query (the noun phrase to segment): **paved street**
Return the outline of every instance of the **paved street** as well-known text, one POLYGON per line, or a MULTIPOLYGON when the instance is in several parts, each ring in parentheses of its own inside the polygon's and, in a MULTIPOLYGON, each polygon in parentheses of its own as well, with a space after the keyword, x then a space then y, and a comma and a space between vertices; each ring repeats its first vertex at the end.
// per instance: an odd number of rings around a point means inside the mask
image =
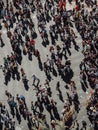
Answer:
MULTIPOLYGON (((19 64, 19 70, 22 68, 20 67, 24 68, 28 80, 29 87, 28 91, 26 91, 23 84, 22 79, 19 81, 11 79, 7 86, 4 83, 4 76, 2 71, 0 68, 0 82, 1 80, 0 87, 0 101, 1 101, 9 108, 7 101, 7 97, 5 95, 5 90, 8 90, 15 98, 17 94, 21 95, 25 95, 26 99, 26 102, 29 109, 31 112, 31 101, 36 101, 36 94, 34 88, 34 86, 32 86, 32 75, 35 74, 40 80, 40 84, 42 85, 45 83, 46 77, 45 73, 39 69, 38 61, 36 57, 34 56, 32 57, 32 61, 28 60, 28 56, 26 54, 26 56, 22 54, 22 58, 23 56, 21 67, 19 64)), ((80 124, 80 128, 82 119, 87 121, 87 130, 89 130, 89 121, 87 116, 85 106, 86 108, 86 100, 91 90, 89 87, 85 93, 81 88, 81 86, 79 76, 80 72, 79 65, 82 59, 83 59, 82 48, 82 41, 81 37, 75 28, 74 22, 73 21, 73 25, 76 36, 77 36, 76 40, 78 47, 79 45, 79 51, 75 50, 73 43, 71 46, 71 56, 67 55, 69 60, 71 60, 71 67, 74 73, 74 75, 72 79, 76 84, 77 90, 79 97, 81 108, 78 115, 77 114, 77 119, 80 124)), ((60 78, 62 77, 58 75, 57 77, 52 74, 51 73, 52 79, 50 85, 52 91, 52 95, 51 99, 53 98, 56 102, 57 100, 57 107, 60 114, 63 108, 64 103, 63 102, 59 100, 58 93, 58 92, 56 89, 56 85, 59 80, 60 82, 60 90, 61 90, 64 101, 67 97, 67 96, 66 92, 70 93, 70 89, 66 89, 65 87, 66 83, 60 78)), ((37 23, 38 25, 38 22, 36 16, 36 11, 33 15, 32 13, 32 18, 33 20, 35 25, 35 29, 37 33, 37 39, 35 39, 35 47, 40 51, 42 62, 43 63, 47 60, 47 56, 45 55, 49 55, 50 57, 50 53, 49 49, 52 44, 51 43, 46 47, 45 47, 41 44, 42 40, 39 33, 37 23)), ((9 39, 7 38, 6 29, 4 26, 3 22, 2 24, 3 28, 0 31, 2 33, 2 37, 5 44, 5 45, 2 49, 0 46, 0 65, 3 65, 3 58, 11 54, 12 50, 9 39)), ((19 125, 15 117, 16 125, 16 130, 28 130, 27 124, 25 120, 23 118, 21 125, 19 125)), ((52 23, 53 24, 53 20, 47 24, 46 28, 49 36, 49 40, 50 42, 49 27, 52 23)), ((67 5, 67 10, 72 9, 70 8, 74 7, 74 3, 73 1, 71 6, 68 2, 67 5)), ((49 114, 45 111, 43 112, 45 113, 47 118, 47 121, 50 125, 50 118, 49 114)), ((60 40, 56 41, 56 44, 61 46, 62 44, 59 37, 59 39, 60 40)), ((57 130, 64 130, 58 125, 57 128, 57 130)), ((72 128, 72 130, 75 130, 75 128, 72 128)), ((58 124, 60 124, 62 123, 58 122, 58 124)), ((16 26, 14 23, 14 27, 16 26)), ((48 129, 50 130, 52 128, 48 129)), ((44 5, 44 0, 43 3, 44 5)))

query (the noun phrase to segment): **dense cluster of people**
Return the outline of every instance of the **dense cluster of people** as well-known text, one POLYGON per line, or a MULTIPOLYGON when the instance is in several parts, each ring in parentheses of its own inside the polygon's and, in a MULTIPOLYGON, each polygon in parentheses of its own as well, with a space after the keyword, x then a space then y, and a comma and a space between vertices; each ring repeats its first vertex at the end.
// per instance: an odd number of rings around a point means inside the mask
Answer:
POLYGON ((92 127, 96 130, 98 127, 98 88, 96 88, 91 94, 88 100, 87 107, 87 112, 89 119, 92 124, 92 127))
MULTIPOLYGON (((75 112, 78 114, 81 108, 76 85, 72 78, 74 76, 74 72, 71 68, 71 60, 68 59, 72 55, 71 50, 72 46, 78 52, 80 48, 77 42, 77 35, 74 30, 74 27, 81 37, 82 41, 82 53, 84 57, 80 64, 80 82, 83 90, 86 92, 86 89, 90 86, 94 91, 90 98, 89 103, 87 106, 87 113, 91 123, 95 130, 98 128, 98 65, 98 46, 97 25, 98 17, 97 0, 60 0, 47 0, 42 3, 42 0, 13 0, 10 2, 7 0, 4 2, 1 0, 0 3, 0 39, 1 47, 4 47, 6 45, 2 37, 2 31, 5 27, 7 34, 7 38, 9 39, 12 50, 11 54, 10 54, 3 58, 3 63, 0 67, 3 73, 6 87, 11 80, 11 78, 19 81, 22 79, 25 89, 28 90, 30 86, 28 84, 29 80, 22 65, 23 56, 28 56, 28 60, 32 61, 34 56, 37 58, 38 62, 39 69, 45 73, 46 77, 45 83, 42 85, 39 78, 34 73, 31 78, 33 79, 32 85, 34 89, 36 97, 36 101, 31 101, 31 109, 30 111, 27 105, 25 95, 21 95, 17 94, 15 98, 10 92, 6 90, 5 93, 10 110, 10 115, 7 108, 1 101, 0 104, 0 130, 15 130, 15 125, 16 123, 14 119, 16 118, 19 124, 21 124, 22 118, 27 122, 28 129, 31 130, 34 128, 38 130, 41 129, 42 125, 49 129, 56 130, 57 125, 56 121, 63 121, 64 123, 63 129, 68 130, 72 128, 73 120, 72 116, 75 112), (60 81, 57 82, 56 89, 59 93, 59 98, 64 104, 63 110, 59 113, 57 105, 57 101, 52 98, 52 91, 49 83, 53 80, 53 76, 57 77, 59 75, 66 84, 65 88, 67 89, 70 88, 70 93, 67 93, 67 100, 63 99, 62 93, 60 89, 60 81), (36 40, 39 34, 42 40, 40 42, 45 49, 48 45, 50 54, 45 56, 47 60, 43 61, 41 56, 40 49, 37 49, 36 44, 36 40), (50 125, 47 122, 47 118, 43 111, 47 111, 49 113, 51 122, 50 125), (37 25, 37 32, 32 16, 32 15, 36 13, 37 25), (71 6, 74 2, 75 7, 70 10, 68 10, 66 6, 68 2, 71 6), (60 44, 56 44, 59 42, 60 40, 60 44)), ((81 129, 86 129, 87 122, 83 121, 83 126, 81 129)), ((79 124, 76 120, 77 128, 75 129, 79 130, 79 124)))

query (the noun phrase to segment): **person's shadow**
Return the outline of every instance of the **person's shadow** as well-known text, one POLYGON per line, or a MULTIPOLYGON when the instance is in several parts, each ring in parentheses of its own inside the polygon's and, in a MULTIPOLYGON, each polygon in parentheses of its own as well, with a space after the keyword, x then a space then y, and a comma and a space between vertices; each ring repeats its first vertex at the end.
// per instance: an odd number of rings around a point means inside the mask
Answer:
POLYGON ((66 70, 65 75, 61 75, 61 77, 63 80, 65 82, 69 84, 74 74, 73 70, 70 68, 70 72, 67 72, 66 70))
POLYGON ((42 72, 43 71, 43 67, 42 62, 39 56, 38 58, 38 62, 39 68, 42 72))
POLYGON ((20 73, 18 72, 16 73, 17 77, 18 82, 20 79, 20 73))
POLYGON ((30 53, 32 52, 28 53, 28 58, 31 62, 32 60, 32 53, 30 53))
POLYGON ((5 80, 4 84, 7 85, 8 85, 8 81, 9 83, 11 79, 11 75, 10 72, 7 72, 5 76, 5 80))
POLYGON ((47 75, 46 73, 47 80, 48 79, 50 82, 52 78, 50 74, 47 75))
POLYGON ((60 83, 58 81, 56 89, 59 93, 57 94, 59 98, 63 103, 64 101, 63 96, 61 91, 60 88, 60 83))
POLYGON ((57 77, 57 72, 55 68, 53 66, 53 68, 52 72, 55 77, 57 77))
POLYGON ((24 79, 23 82, 25 90, 28 91, 29 87, 28 82, 30 80, 24 79))
POLYGON ((45 41, 42 41, 42 44, 45 48, 47 46, 45 41))
POLYGON ((86 92, 86 88, 82 82, 81 81, 81 86, 83 91, 86 92))
POLYGON ((59 94, 57 94, 59 98, 62 102, 64 102, 63 95, 62 97, 62 92, 59 92, 59 94))
POLYGON ((19 65, 21 65, 22 61, 22 55, 17 56, 17 59, 16 59, 19 65))
POLYGON ((74 46, 74 47, 76 51, 79 51, 80 47, 77 45, 74 46))
POLYGON ((44 47, 48 47, 46 46, 50 44, 48 37, 46 39, 42 41, 42 44, 44 47))
POLYGON ((19 113, 17 106, 16 109, 16 118, 19 124, 21 123, 21 117, 19 113))
POLYGON ((66 92, 69 103, 72 105, 72 99, 68 92, 66 92))

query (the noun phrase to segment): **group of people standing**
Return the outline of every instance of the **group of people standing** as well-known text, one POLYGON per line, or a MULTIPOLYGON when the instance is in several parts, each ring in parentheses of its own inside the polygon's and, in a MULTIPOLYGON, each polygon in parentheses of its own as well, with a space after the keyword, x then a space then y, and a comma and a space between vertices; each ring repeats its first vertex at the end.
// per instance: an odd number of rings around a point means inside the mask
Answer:
MULTIPOLYGON (((38 78, 34 73, 32 76, 33 81, 32 85, 34 89, 36 96, 36 101, 31 101, 31 110, 29 110, 26 100, 25 95, 21 95, 17 94, 15 98, 10 92, 6 90, 5 93, 10 110, 9 114, 8 109, 1 101, 0 104, 0 130, 15 130, 15 125, 16 123, 14 119, 16 118, 20 125, 22 121, 22 117, 26 121, 29 130, 33 130, 34 128, 37 130, 41 130, 43 124, 43 129, 48 129, 56 130, 57 125, 56 121, 64 121, 67 114, 73 106, 75 112, 79 113, 80 109, 80 104, 77 88, 75 83, 72 79, 74 73, 71 67, 71 60, 68 59, 72 55, 71 50, 72 46, 78 52, 80 48, 77 42, 77 35, 74 30, 74 27, 81 37, 82 41, 82 52, 84 57, 80 64, 80 82, 83 89, 85 93, 89 86, 96 91, 91 95, 90 101, 91 101, 87 107, 87 113, 91 122, 95 130, 98 128, 98 100, 97 102, 98 94, 98 34, 97 27, 98 17, 97 1, 95 0, 48 0, 44 1, 44 5, 42 0, 15 0, 3 2, 3 0, 0 1, 0 39, 1 47, 7 46, 6 45, 3 40, 2 33, 3 28, 5 28, 7 33, 7 38, 9 39, 12 50, 11 54, 10 54, 3 58, 4 63, 0 67, 2 70, 4 77, 4 83, 7 87, 12 77, 12 79, 20 81, 22 79, 25 89, 28 90, 29 86, 28 84, 29 80, 22 65, 23 56, 27 56, 32 63, 34 55, 37 59, 39 68, 45 74, 46 78, 45 82, 42 86, 39 75, 38 78), (57 84, 56 89, 59 93, 59 99, 65 104, 60 114, 57 106, 57 102, 52 97, 53 93, 50 86, 50 82, 53 80, 53 76, 57 77, 59 75, 63 81, 67 84, 66 89, 70 88, 70 93, 67 93, 67 100, 63 99, 62 93, 60 89, 60 83, 58 80, 57 84), (36 40, 39 36, 43 40, 39 41, 42 46, 46 48, 49 46, 49 55, 46 55, 46 61, 43 61, 41 55, 41 50, 36 48, 36 40), (37 26, 38 31, 36 31, 35 24, 32 17, 33 14, 36 14, 37 26), (48 124, 46 114, 44 114, 44 110, 48 112, 50 116, 50 125, 48 124), (70 10, 67 9, 67 1, 70 5, 74 4, 75 6, 70 10), (57 44, 59 40, 60 44, 57 44)), ((65 121, 62 129, 70 130, 73 122, 72 118, 66 122, 65 121)), ((85 120, 82 129, 86 129, 85 120)), ((79 130, 79 125, 76 121, 77 126, 76 130, 79 130)))

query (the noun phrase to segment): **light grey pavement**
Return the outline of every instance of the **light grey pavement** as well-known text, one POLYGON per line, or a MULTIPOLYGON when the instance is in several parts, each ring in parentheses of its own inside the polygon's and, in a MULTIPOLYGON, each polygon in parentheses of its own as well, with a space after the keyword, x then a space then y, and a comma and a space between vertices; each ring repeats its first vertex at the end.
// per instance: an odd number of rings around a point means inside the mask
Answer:
MULTIPOLYGON (((32 80, 31 76, 34 74, 37 75, 40 79, 41 80, 41 84, 44 84, 46 77, 44 72, 39 70, 37 58, 33 56, 33 60, 31 61, 28 60, 28 57, 23 55, 22 65, 20 66, 19 67, 19 68, 23 67, 29 80, 29 85, 30 87, 28 91, 26 91, 23 85, 22 80, 19 81, 10 79, 12 80, 8 83, 8 86, 4 85, 4 76, 1 69, 0 70, 0 101, 1 101, 9 108, 8 104, 7 103, 7 98, 5 95, 5 90, 8 90, 12 95, 16 97, 16 94, 23 95, 25 95, 26 99, 26 102, 28 106, 30 111, 30 104, 32 100, 35 101, 36 99, 35 90, 34 92, 32 84, 32 80)), ((83 91, 81 88, 79 77, 79 71, 80 73, 79 66, 79 65, 83 57, 82 52, 81 54, 82 49, 81 42, 81 38, 79 34, 77 33, 76 29, 74 29, 77 36, 76 41, 80 48, 78 52, 74 49, 74 47, 72 44, 71 51, 72 55, 68 58, 70 59, 72 64, 71 67, 72 68, 74 72, 74 76, 72 80, 74 80, 76 83, 78 93, 81 104, 81 109, 77 117, 77 119, 81 125, 81 123, 82 120, 86 120, 87 122, 88 128, 89 130, 89 121, 87 117, 85 106, 86 100, 89 94, 90 90, 89 88, 87 91, 88 93, 83 92, 83 91)), ((59 76, 55 77, 53 76, 52 75, 53 79, 50 83, 51 88, 53 93, 53 97, 52 98, 57 101, 57 107, 60 114, 62 110, 64 103, 62 103, 59 99, 57 95, 58 93, 56 90, 56 85, 57 81, 60 81, 62 94, 64 99, 66 99, 66 92, 70 92, 70 90, 65 89, 64 85, 65 86, 66 85, 64 81, 59 76)), ((42 40, 38 32, 37 26, 37 24, 36 13, 32 15, 32 18, 34 21, 36 29, 37 34, 38 33, 38 38, 34 41, 36 41, 36 48, 38 48, 40 50, 42 62, 44 62, 45 61, 47 57, 46 56, 47 54, 50 55, 49 48, 50 45, 46 48, 41 45, 41 42, 42 40)), ((5 45, 3 48, 0 48, 0 65, 3 64, 3 57, 6 57, 6 55, 10 54, 12 51, 9 40, 6 35, 6 29, 3 27, 2 31, 0 31, 4 34, 2 34, 5 45)), ((28 130, 27 126, 26 121, 22 120, 22 122, 20 126, 16 120, 16 130, 28 130)), ((68 4, 67 3, 67 8, 69 9, 75 6, 73 1, 72 7, 68 4)), ((45 112, 47 114, 47 118, 48 122, 50 122, 49 117, 49 115, 45 112)), ((49 25, 52 23, 48 23, 50 24, 47 24, 47 30, 49 30, 49 25)), ((62 129, 58 126, 57 125, 57 130, 61 130, 62 129)), ((60 45, 62 43, 59 41, 56 43, 60 45)), ((74 128, 71 129, 74 130, 74 128)))

